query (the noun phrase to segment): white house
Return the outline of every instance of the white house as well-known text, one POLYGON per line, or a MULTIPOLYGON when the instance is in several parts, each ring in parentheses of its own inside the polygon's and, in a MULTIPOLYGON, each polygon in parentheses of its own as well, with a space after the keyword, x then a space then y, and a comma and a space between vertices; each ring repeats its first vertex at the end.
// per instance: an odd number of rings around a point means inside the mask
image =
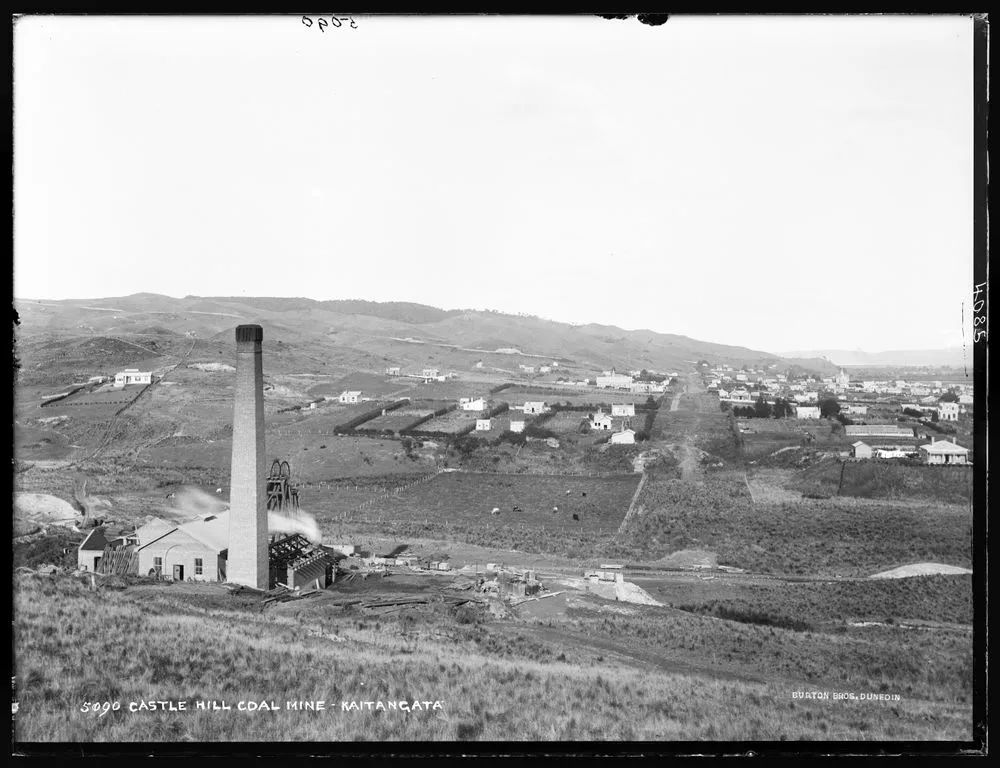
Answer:
POLYGON ((932 438, 932 443, 920 446, 919 449, 922 460, 928 464, 967 464, 968 450, 954 442, 945 440, 937 440, 932 438))
POLYGON ((460 398, 459 404, 461 409, 467 411, 484 411, 486 406, 485 400, 481 397, 477 398, 460 398))
POLYGON ((730 395, 730 392, 720 387, 718 390, 718 397, 721 399, 728 399, 730 395))
POLYGON ((522 372, 526 373, 531 374, 535 372, 534 366, 531 366, 522 364, 518 366, 522 372))
POLYGON ((959 404, 964 405, 972 405, 974 401, 973 395, 964 394, 959 396, 959 404))
POLYGON ((510 422, 510 431, 513 433, 523 433, 525 429, 526 424, 525 420, 516 420, 512 419, 510 422))
POLYGON ((630 385, 629 391, 633 394, 646 394, 652 392, 652 382, 636 381, 630 385))
POLYGON ((492 420, 487 418, 488 419, 477 419, 476 424, 476 431, 490 431, 492 428, 492 420))
POLYGON ((746 402, 748 403, 752 401, 752 396, 748 391, 742 388, 740 388, 730 392, 729 399, 735 402, 746 402))
POLYGON ((549 373, 551 371, 551 367, 547 365, 543 365, 539 367, 539 372, 545 374, 545 373, 549 373))
POLYGON ((938 406, 938 411, 939 419, 943 421, 954 421, 958 419, 959 413, 959 404, 954 402, 941 402, 938 406))
POLYGON ((609 431, 612 429, 613 421, 610 415, 606 414, 599 410, 599 411, 591 415, 591 428, 603 431, 609 431))
POLYGON ((134 384, 151 384, 152 372, 142 372, 137 369, 124 369, 123 371, 116 374, 114 380, 113 387, 122 387, 134 384))
POLYGON ((617 403, 611 405, 611 416, 635 416, 635 405, 631 403, 627 404, 623 403, 617 403))
POLYGON ((338 401, 343 404, 355 404, 361 402, 362 392, 360 391, 344 391, 338 396, 338 401))
POLYGON ((613 444, 635 444, 635 431, 631 429, 625 429, 620 432, 612 434, 610 441, 613 444))
POLYGON ((863 416, 867 415, 867 405, 845 405, 840 409, 848 415, 856 415, 863 416))
POLYGON ((401 376, 401 367, 397 366, 390 366, 385 369, 385 374, 388 376, 401 376))
POLYGON ((798 406, 796 409, 796 417, 800 419, 819 419, 821 418, 819 406, 798 406))
POLYGON ((421 377, 428 379, 437 379, 440 374, 439 369, 433 368, 425 368, 422 370, 421 377))
POLYGON ((544 402, 524 402, 523 411, 526 414, 539 414, 544 413, 548 410, 544 402))

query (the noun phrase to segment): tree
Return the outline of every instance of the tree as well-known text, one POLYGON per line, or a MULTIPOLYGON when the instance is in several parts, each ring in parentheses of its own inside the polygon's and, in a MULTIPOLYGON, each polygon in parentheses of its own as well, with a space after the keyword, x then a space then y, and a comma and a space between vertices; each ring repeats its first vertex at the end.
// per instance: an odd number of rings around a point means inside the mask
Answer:
POLYGON ((820 413, 823 418, 834 418, 840 413, 840 406, 835 398, 830 397, 819 401, 820 413))
POLYGON ((754 413, 757 418, 769 418, 772 414, 772 407, 766 400, 762 393, 758 398, 754 406, 754 413))
POLYGON ((939 399, 939 402, 949 403, 958 402, 960 398, 952 390, 941 395, 939 399))
POLYGON ((784 418, 790 416, 792 413, 792 409, 790 404, 785 398, 776 398, 772 411, 774 418, 784 418))

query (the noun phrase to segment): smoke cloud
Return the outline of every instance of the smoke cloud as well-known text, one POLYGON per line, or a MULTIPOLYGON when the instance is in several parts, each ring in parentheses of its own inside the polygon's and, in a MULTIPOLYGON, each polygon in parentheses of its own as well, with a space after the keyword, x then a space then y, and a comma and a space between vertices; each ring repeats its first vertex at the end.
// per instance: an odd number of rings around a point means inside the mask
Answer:
MULTIPOLYGON (((190 519, 195 519, 205 516, 218 514, 229 509, 229 505, 215 496, 193 486, 186 486, 176 491, 173 507, 176 512, 190 519)), ((320 543, 322 538, 318 524, 313 516, 299 509, 294 515, 281 514, 273 511, 268 511, 268 531, 274 533, 301 534, 313 543, 320 543)))

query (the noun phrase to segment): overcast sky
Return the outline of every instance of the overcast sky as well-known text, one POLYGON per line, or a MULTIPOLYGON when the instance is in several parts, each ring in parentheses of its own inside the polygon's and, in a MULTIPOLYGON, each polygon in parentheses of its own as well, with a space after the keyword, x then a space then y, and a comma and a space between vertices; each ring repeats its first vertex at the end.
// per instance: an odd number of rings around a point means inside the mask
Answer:
POLYGON ((886 350, 960 345, 962 301, 968 321, 972 279, 973 21, 967 17, 673 17, 662 26, 590 17, 355 17, 356 27, 307 27, 299 16, 231 17, 25 17, 15 26, 15 295, 20 298, 98 298, 137 293, 355 298, 529 313, 561 321, 650 329, 774 352, 827 348, 886 350))

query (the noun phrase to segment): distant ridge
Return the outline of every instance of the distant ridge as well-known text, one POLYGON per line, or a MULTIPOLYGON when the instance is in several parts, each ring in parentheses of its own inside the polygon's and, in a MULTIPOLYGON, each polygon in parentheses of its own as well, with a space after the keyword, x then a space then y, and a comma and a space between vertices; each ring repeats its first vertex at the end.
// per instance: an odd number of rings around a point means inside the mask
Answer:
MULTIPOLYGON (((675 371, 690 370, 692 362, 802 369, 827 376, 837 370, 829 361, 798 356, 789 360, 769 352, 699 340, 678 334, 660 333, 646 329, 630 330, 598 323, 572 324, 525 314, 508 314, 490 310, 444 309, 411 302, 378 302, 360 299, 318 300, 303 297, 187 296, 178 299, 152 292, 122 297, 79 300, 20 300, 26 310, 31 302, 44 307, 46 328, 80 334, 80 330, 112 336, 141 333, 151 328, 206 339, 227 339, 234 321, 262 323, 269 337, 289 343, 307 342, 319 349, 333 343, 339 354, 412 366, 431 361, 439 366, 464 367, 501 350, 518 350, 526 358, 550 357, 593 372, 609 369, 675 371)), ((485 364, 504 368, 516 354, 506 354, 485 364)))
MULTIPOLYGON (((892 365, 907 366, 959 366, 963 364, 963 349, 959 347, 937 349, 919 350, 900 350, 876 352, 866 352, 862 350, 823 350, 799 351, 783 353, 782 357, 822 358, 840 366, 888 366, 892 365)), ((971 359, 971 350, 966 350, 965 359, 971 359)))

